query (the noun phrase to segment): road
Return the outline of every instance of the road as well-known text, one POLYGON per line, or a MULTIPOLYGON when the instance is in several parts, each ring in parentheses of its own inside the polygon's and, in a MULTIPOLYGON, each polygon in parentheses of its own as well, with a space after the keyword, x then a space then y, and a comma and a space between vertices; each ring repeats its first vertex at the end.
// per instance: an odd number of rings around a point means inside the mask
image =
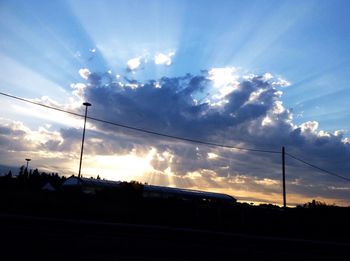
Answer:
POLYGON ((74 220, 12 215, 2 215, 0 217, 1 240, 0 245, 2 260, 128 260, 258 260, 350 260, 350 243, 340 243, 267 237, 189 229, 129 224, 95 222, 83 220, 74 220))

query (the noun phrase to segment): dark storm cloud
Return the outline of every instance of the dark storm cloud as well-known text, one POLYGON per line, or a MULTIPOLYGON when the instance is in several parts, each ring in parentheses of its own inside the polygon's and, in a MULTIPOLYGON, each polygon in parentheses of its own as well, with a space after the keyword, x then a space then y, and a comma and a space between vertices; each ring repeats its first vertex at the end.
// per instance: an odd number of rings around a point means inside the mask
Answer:
MULTIPOLYGON (((208 106, 204 104, 199 106, 195 105, 189 94, 201 88, 200 85, 203 79, 197 79, 189 75, 181 78, 162 78, 160 82, 162 88, 154 88, 154 82, 145 83, 143 87, 134 88, 121 88, 116 84, 112 84, 105 88, 98 86, 91 86, 86 89, 85 95, 85 99, 91 101, 97 107, 90 111, 92 115, 103 116, 104 119, 116 121, 123 123, 128 123, 138 127, 158 130, 161 129, 168 133, 177 134, 184 134, 185 128, 188 136, 193 136, 192 132, 188 132, 189 128, 195 128, 200 122, 195 123, 200 116, 208 111, 208 106)), ((137 84, 135 81, 131 83, 137 84)))
MULTIPOLYGON (((160 79, 143 82, 133 79, 120 77, 116 79, 109 73, 87 73, 87 83, 79 92, 80 98, 93 104, 89 111, 89 116, 158 132, 194 139, 253 149, 280 150, 282 146, 286 146, 288 152, 319 166, 349 177, 350 163, 350 142, 341 131, 329 133, 318 130, 318 122, 306 122, 297 127, 293 122, 293 113, 284 108, 281 99, 282 93, 274 79, 262 76, 241 77, 237 83, 229 82, 218 87, 207 71, 202 71, 200 75, 187 75, 180 77, 164 77, 160 79), (224 96, 220 88, 232 88, 224 96)), ((280 191, 281 154, 268 154, 225 149, 167 139, 88 120, 95 128, 89 130, 86 141, 86 153, 93 155, 105 155, 128 154, 132 151, 141 156, 148 154, 152 149, 156 149, 150 161, 155 170, 163 173, 168 170, 178 177, 190 179, 192 174, 213 187, 226 185, 232 188, 258 191, 268 194, 280 191), (236 183, 238 174, 243 182, 236 183)), ((290 192, 308 195, 326 195, 330 197, 343 197, 348 190, 343 181, 328 175, 323 175, 295 160, 287 158, 287 179, 290 192)), ((61 152, 77 152, 80 147, 82 131, 77 129, 69 128, 59 130, 60 139, 55 136, 35 145, 39 149, 61 152)), ((23 140, 27 133, 26 129, 0 125, 0 144, 5 148, 23 149, 16 140, 23 140)))
MULTIPOLYGON (((92 103, 94 108, 89 111, 91 116, 136 127, 189 138, 252 148, 260 148, 272 150, 280 150, 281 146, 286 146, 289 152, 311 161, 317 165, 343 173, 347 173, 350 168, 350 163, 345 159, 350 157, 350 144, 345 142, 342 133, 333 134, 321 132, 310 123, 299 126, 294 125, 292 121, 292 113, 283 107, 281 101, 281 91, 277 89, 279 84, 262 76, 254 76, 241 80, 234 90, 220 99, 206 99, 210 91, 214 90, 213 81, 208 76, 208 71, 202 71, 200 75, 195 76, 188 74, 182 77, 164 77, 157 81, 140 82, 124 78, 124 82, 102 82, 98 75, 92 74, 88 78, 89 84, 84 91, 84 99, 92 103), (340 160, 340 164, 328 164, 332 160, 340 160), (226 101, 219 105, 215 105, 215 101, 226 101)), ((97 124, 98 128, 118 136, 117 140, 129 145, 127 149, 135 148, 146 151, 154 146, 160 151, 167 151, 174 156, 171 162, 159 162, 155 157, 151 162, 155 169, 163 171, 170 166, 175 173, 181 175, 201 169, 214 170, 218 176, 224 177, 239 173, 253 177, 280 179, 280 157, 273 155, 243 153, 194 145, 188 145, 143 134, 139 134, 104 124, 97 124), (215 159, 208 159, 208 152, 215 152, 219 157, 215 159)), ((289 180, 296 179, 313 171, 304 167, 301 171, 294 171, 289 173, 289 180)), ((330 177, 326 175, 312 176, 307 182, 311 183, 317 179, 326 182, 330 177)), ((297 166, 299 162, 289 161, 291 166, 297 166)), ((117 152, 120 148, 115 141, 117 148, 113 151, 117 152)), ((335 183, 340 182, 332 179, 335 183)))
POLYGON ((244 122, 255 120, 265 115, 271 107, 276 99, 276 94, 277 90, 258 78, 248 81, 243 82, 237 91, 233 92, 225 97, 229 101, 226 105, 219 109, 212 106, 207 102, 201 103, 196 103, 194 97, 204 95, 206 90, 210 87, 210 82, 204 75, 194 76, 188 74, 184 77, 164 78, 160 79, 159 83, 162 88, 155 88, 155 81, 150 81, 142 85, 134 80, 131 84, 138 84, 139 88, 121 88, 119 84, 111 83, 107 86, 96 85, 96 81, 89 77, 90 85, 85 91, 85 99, 94 104, 94 108, 91 112, 91 114, 105 119, 133 125, 138 127, 157 130, 161 130, 166 133, 179 135, 191 138, 214 139, 216 134, 224 132, 233 127, 237 127, 244 122), (251 93, 259 89, 263 90, 260 96, 261 101, 254 103, 247 103, 251 93))

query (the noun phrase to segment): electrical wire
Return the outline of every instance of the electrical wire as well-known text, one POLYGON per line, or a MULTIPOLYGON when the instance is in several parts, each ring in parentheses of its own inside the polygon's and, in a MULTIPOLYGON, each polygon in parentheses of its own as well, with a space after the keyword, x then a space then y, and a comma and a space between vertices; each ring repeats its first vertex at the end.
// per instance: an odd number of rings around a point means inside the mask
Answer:
MULTIPOLYGON (((205 145, 209 146, 225 148, 232 149, 263 153, 280 154, 282 153, 280 151, 268 150, 258 149, 239 147, 228 145, 204 141, 200 140, 181 137, 145 129, 109 121, 93 117, 87 116, 87 119, 103 123, 112 125, 123 128, 132 130, 149 134, 177 140, 205 145)), ((29 100, 12 95, 0 92, 0 96, 1 95, 18 100, 29 103, 47 108, 66 113, 76 116, 85 118, 85 116, 77 113, 58 108, 29 100)))
POLYGON ((324 172, 328 174, 342 179, 348 181, 350 181, 350 179, 341 175, 335 173, 322 168, 308 162, 295 156, 288 153, 284 153, 287 155, 292 158, 305 164, 320 171, 324 172))
MULTIPOLYGON (((247 148, 215 143, 199 140, 181 137, 158 132, 141 128, 131 126, 114 122, 109 121, 93 117, 87 116, 87 119, 119 127, 126 129, 132 130, 149 134, 163 137, 177 140, 199 144, 216 147, 248 151, 253 152, 267 153, 276 154, 281 154, 281 151, 268 150, 247 148)), ((0 92, 0 96, 1 95, 21 101, 54 110, 80 117, 85 117, 84 115, 62 109, 55 107, 36 102, 5 93, 0 92)), ((310 163, 291 154, 285 153, 286 155, 311 167, 328 174, 342 179, 350 182, 350 179, 343 176, 327 170, 310 163)))

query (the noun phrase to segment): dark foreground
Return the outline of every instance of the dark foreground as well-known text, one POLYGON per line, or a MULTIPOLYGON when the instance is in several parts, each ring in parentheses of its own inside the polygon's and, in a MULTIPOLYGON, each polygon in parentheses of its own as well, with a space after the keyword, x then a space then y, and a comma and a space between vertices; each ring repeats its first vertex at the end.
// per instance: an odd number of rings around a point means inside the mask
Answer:
POLYGON ((116 223, 109 223, 79 220, 36 217, 2 214, 0 218, 1 242, 1 260, 146 260, 256 260, 350 260, 350 243, 337 243, 324 241, 296 240, 288 238, 267 237, 201 230, 116 223))

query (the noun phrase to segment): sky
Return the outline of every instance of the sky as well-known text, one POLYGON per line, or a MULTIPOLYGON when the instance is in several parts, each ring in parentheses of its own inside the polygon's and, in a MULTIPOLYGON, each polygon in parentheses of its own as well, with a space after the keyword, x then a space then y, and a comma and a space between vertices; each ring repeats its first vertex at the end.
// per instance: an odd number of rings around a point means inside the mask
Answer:
MULTIPOLYGON (((82 103, 86 101, 92 104, 88 109, 88 116, 149 131, 233 147, 210 146, 161 137, 96 121, 88 120, 87 124, 82 173, 86 177, 100 177, 113 180, 136 180, 150 184, 227 193, 244 202, 282 203, 281 148, 286 147, 286 173, 287 203, 291 205, 301 204, 314 199, 337 205, 350 205, 350 153, 350 73, 350 2, 339 0, 298 1, 252 0, 246 1, 166 0, 162 1, 60 0, 0 0, 0 92, 16 96, 83 115, 85 109, 82 103), (322 172, 288 155, 290 155, 330 172, 322 172), (245 148, 264 151, 239 150, 245 148)), ((18 167, 25 164, 25 158, 31 158, 30 167, 69 176, 78 172, 83 123, 83 118, 23 102, 0 95, 0 165, 18 167)))

